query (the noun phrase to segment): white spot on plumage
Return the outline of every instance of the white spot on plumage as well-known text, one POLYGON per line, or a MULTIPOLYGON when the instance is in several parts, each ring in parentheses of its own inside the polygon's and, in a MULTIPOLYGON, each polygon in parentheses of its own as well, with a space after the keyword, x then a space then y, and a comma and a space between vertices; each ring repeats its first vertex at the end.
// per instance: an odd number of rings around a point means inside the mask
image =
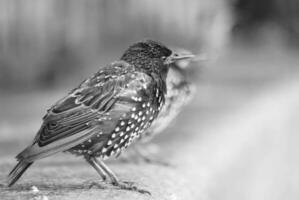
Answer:
POLYGON ((112 143, 112 141, 110 139, 107 143, 107 145, 111 145, 112 143))
POLYGON ((116 136, 116 134, 114 132, 111 136, 111 138, 115 138, 116 136))
POLYGON ((122 120, 120 123, 121 126, 124 126, 125 124, 124 120, 123 122, 122 120))
POLYGON ((129 125, 128 127, 127 125, 126 131, 129 131, 130 129, 129 125))
POLYGON ((135 101, 138 101, 138 97, 132 96, 131 99, 135 101))
POLYGON ((118 127, 117 127, 115 128, 115 132, 117 132, 121 129, 118 127))
POLYGON ((121 138, 124 134, 124 132, 120 132, 120 136, 121 138))
POLYGON ((110 153, 110 156, 114 154, 116 152, 112 150, 110 153))
POLYGON ((142 111, 139 111, 138 115, 141 116, 143 114, 142 111))
POLYGON ((106 148, 102 148, 102 153, 104 153, 108 150, 106 148))
POLYGON ((81 104, 81 103, 77 97, 75 100, 75 104, 81 104))
POLYGON ((145 89, 147 89, 147 84, 144 84, 143 87, 145 89))

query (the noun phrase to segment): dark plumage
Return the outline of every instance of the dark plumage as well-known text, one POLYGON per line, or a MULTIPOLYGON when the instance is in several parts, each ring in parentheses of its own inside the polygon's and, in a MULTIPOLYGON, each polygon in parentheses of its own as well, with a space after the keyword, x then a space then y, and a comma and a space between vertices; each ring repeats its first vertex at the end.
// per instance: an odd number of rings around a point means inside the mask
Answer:
POLYGON ((136 190, 136 187, 120 182, 111 170, 104 164, 102 160, 119 153, 145 132, 157 117, 164 104, 166 91, 166 78, 169 66, 174 61, 185 58, 171 52, 168 48, 157 42, 146 40, 148 41, 138 42, 127 49, 119 61, 114 62, 103 68, 94 75, 83 82, 66 96, 51 107, 43 119, 43 123, 32 144, 16 156, 19 162, 9 175, 8 180, 8 185, 12 186, 32 163, 40 159, 62 151, 67 151, 77 155, 83 155, 89 164, 91 164, 104 179, 109 176, 113 184, 119 186, 124 189, 136 190))

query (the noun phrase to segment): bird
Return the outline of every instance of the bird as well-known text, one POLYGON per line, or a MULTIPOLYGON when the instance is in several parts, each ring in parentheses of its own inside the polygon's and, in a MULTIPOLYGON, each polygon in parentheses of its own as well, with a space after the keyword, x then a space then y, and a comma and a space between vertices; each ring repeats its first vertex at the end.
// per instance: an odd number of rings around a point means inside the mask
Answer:
POLYGON ((43 118, 43 122, 31 144, 16 156, 18 163, 9 174, 7 181, 10 188, 34 162, 43 158, 51 156, 59 152, 69 152, 77 156, 82 156, 98 173, 105 182, 109 178, 112 185, 127 190, 134 190, 143 193, 148 192, 128 183, 120 181, 116 175, 104 162, 107 159, 122 152, 146 132, 156 118, 163 107, 167 91, 166 82, 169 66, 175 61, 189 58, 192 55, 181 55, 171 50, 161 43, 153 40, 143 40, 133 44, 126 50, 119 60, 113 62, 101 68, 93 75, 82 82, 64 97, 56 102, 47 112, 43 118))
MULTIPOLYGON (((163 107, 159 113, 156 120, 152 124, 145 132, 140 139, 142 141, 131 146, 132 151, 129 156, 125 154, 128 158, 124 157, 125 161, 130 160, 131 156, 135 157, 135 159, 140 159, 146 162, 159 164, 166 165, 170 165, 158 159, 154 159, 151 154, 148 150, 144 148, 144 143, 150 143, 152 139, 156 137, 156 135, 163 133, 168 126, 173 122, 178 115, 193 97, 196 91, 196 87, 192 80, 194 75, 192 75, 194 66, 189 64, 193 61, 197 61, 200 59, 198 55, 193 54, 191 51, 184 49, 180 48, 176 48, 176 52, 182 55, 188 55, 188 59, 178 60, 170 64, 168 74, 166 80, 167 93, 165 95, 165 102, 163 107)), ((199 64, 197 62, 196 66, 199 64)))

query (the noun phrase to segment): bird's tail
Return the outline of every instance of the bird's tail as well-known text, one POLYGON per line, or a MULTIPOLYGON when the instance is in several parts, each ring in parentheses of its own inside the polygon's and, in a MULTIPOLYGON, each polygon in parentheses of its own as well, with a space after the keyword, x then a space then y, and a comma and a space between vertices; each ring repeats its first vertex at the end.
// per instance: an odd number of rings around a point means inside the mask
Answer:
POLYGON ((9 187, 13 185, 22 175, 28 168, 32 163, 33 165, 33 162, 27 162, 23 160, 20 160, 18 164, 14 167, 12 171, 9 173, 7 181, 8 181, 8 185, 9 187))

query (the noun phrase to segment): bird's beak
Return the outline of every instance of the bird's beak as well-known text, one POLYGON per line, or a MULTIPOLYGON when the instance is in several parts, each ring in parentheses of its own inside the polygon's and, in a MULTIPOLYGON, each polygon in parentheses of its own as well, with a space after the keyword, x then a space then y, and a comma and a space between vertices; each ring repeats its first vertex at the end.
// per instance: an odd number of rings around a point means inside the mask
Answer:
POLYGON ((168 57, 166 59, 164 62, 164 64, 170 64, 180 60, 192 59, 197 56, 193 55, 195 54, 187 53, 189 54, 184 53, 180 54, 175 52, 173 53, 168 57))

